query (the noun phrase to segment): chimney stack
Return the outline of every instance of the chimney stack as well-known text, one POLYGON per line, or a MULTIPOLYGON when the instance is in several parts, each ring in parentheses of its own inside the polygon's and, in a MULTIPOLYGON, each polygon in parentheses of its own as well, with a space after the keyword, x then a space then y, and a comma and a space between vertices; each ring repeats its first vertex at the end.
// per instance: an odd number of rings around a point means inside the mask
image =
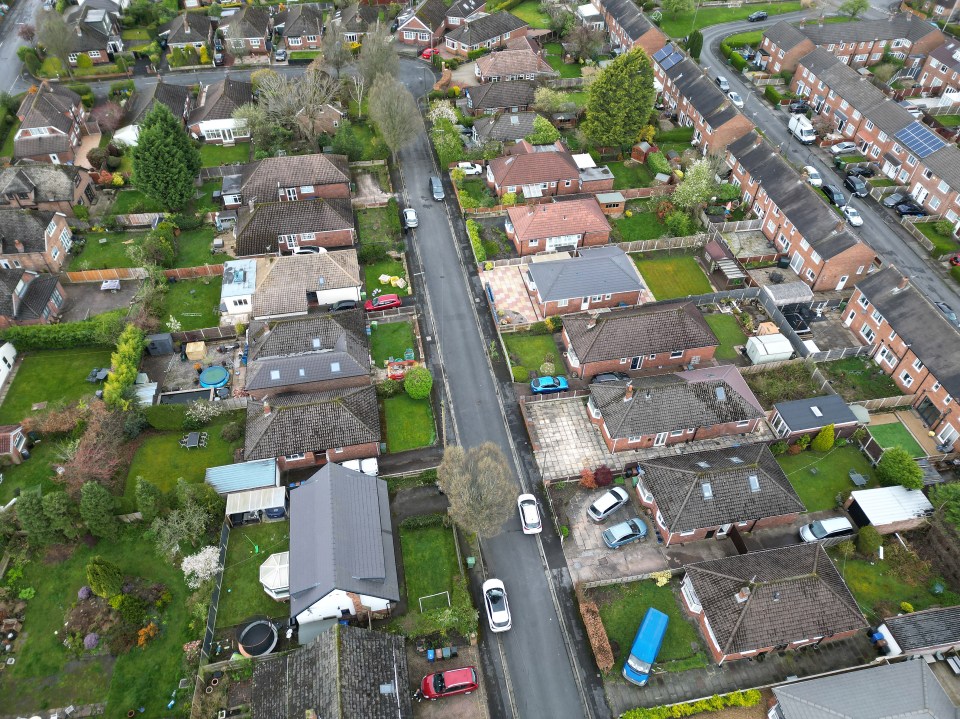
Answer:
POLYGON ((75 29, 76 34, 78 37, 82 36, 82 29, 79 23, 78 23, 75 29))
POLYGON ((248 207, 251 213, 252 212, 253 212, 255 204, 254 205, 254 200, 252 197, 248 202, 248 207))
POLYGON ((628 383, 625 389, 625 392, 623 400, 624 402, 631 401, 634 393, 634 389, 631 383, 628 383))
POLYGON ((18 253, 23 253, 25 250, 24 246, 21 240, 19 239, 15 239, 14 244, 15 247, 18 253))
POLYGON ((271 407, 268 400, 264 400, 263 407, 264 415, 267 416, 271 414, 271 407))
POLYGON ((902 276, 897 286, 897 290, 900 291, 905 290, 909 285, 909 280, 906 276, 902 276))

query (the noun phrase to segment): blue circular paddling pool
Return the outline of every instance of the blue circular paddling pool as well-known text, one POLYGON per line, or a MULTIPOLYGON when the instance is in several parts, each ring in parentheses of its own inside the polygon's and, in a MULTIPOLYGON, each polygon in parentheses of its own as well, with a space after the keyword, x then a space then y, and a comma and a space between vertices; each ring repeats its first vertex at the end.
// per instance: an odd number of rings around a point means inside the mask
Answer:
POLYGON ((199 382, 202 387, 209 388, 217 388, 225 386, 228 383, 230 375, 227 369, 221 366, 215 366, 207 367, 200 375, 199 382))

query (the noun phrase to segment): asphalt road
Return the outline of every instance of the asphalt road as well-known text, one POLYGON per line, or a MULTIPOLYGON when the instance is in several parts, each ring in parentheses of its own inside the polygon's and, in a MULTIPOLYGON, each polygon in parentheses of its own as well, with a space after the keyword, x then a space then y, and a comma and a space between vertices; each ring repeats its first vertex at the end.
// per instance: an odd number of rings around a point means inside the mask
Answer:
POLYGON ((0 91, 8 92, 12 94, 25 90, 33 83, 26 82, 21 76, 21 72, 25 72, 17 55, 17 49, 26 43, 17 36, 17 26, 24 24, 33 24, 37 11, 41 4, 40 0, 18 0, 12 4, 10 12, 5 16, 0 24, 0 91))

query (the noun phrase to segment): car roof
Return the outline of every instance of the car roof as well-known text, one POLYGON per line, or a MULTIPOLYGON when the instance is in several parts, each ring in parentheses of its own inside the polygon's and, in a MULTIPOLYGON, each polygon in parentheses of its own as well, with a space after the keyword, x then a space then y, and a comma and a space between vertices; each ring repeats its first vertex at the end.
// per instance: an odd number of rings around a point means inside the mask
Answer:
POLYGON ((447 686, 459 684, 471 683, 474 681, 475 673, 473 666, 448 670, 443 672, 444 681, 447 686))

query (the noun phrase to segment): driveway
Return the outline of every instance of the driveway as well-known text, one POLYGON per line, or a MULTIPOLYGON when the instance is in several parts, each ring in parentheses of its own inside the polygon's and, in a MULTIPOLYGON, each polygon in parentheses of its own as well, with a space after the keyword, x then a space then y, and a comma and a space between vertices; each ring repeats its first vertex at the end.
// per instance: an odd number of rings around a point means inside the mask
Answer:
POLYGON ((101 291, 99 282, 87 283, 65 284, 64 288, 66 297, 65 308, 62 317, 62 321, 77 321, 115 309, 129 307, 141 284, 139 280, 121 281, 121 289, 115 292, 101 291))
POLYGON ((516 265, 495 267, 480 273, 480 280, 492 295, 500 323, 507 324, 533 323, 542 319, 528 292, 523 276, 528 265, 516 265))

